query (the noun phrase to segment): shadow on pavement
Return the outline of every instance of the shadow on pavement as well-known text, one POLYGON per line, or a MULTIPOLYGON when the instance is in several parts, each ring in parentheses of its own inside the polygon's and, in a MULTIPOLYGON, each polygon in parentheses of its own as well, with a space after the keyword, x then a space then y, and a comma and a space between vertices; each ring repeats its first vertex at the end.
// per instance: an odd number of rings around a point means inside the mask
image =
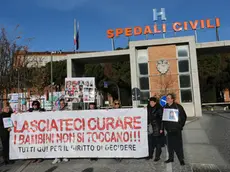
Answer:
POLYGON ((56 168, 57 170, 58 166, 53 166, 55 167, 52 167, 46 170, 45 172, 53 172, 56 168))
POLYGON ((83 172, 93 172, 94 171, 93 168, 87 168, 82 171, 83 172))
POLYGON ((9 170, 10 169, 6 169, 4 170, 0 170, 0 172, 8 172, 9 170))

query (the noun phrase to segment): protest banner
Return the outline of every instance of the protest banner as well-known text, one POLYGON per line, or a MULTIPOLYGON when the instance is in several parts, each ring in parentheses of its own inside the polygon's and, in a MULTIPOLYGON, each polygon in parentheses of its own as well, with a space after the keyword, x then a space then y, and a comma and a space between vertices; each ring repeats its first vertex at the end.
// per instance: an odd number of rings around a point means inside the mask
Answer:
POLYGON ((178 109, 176 109, 164 108, 163 114, 162 121, 177 122, 178 122, 178 117, 179 113, 178 109))
POLYGON ((63 157, 70 158, 85 157, 90 158, 94 157, 111 158, 117 157, 126 158, 139 158, 148 156, 147 125, 147 113, 145 108, 134 108, 132 109, 93 110, 75 111, 38 112, 26 113, 12 115, 11 119, 13 120, 14 126, 10 134, 10 159, 17 159, 42 158, 59 158, 63 157))
POLYGON ((65 97, 68 98, 72 98, 76 103, 82 102, 87 103, 96 101, 95 100, 95 78, 93 77, 81 77, 77 78, 65 78, 65 97))

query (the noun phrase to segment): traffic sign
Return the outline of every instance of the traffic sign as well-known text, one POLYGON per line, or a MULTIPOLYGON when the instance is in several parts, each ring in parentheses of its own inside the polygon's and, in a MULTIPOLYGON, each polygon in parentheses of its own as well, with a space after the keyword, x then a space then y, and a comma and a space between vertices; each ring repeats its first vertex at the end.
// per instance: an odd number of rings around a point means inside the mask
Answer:
POLYGON ((162 96, 160 99, 160 104, 163 108, 165 106, 167 102, 166 101, 166 97, 168 96, 162 96))
POLYGON ((104 88, 108 88, 108 82, 104 81, 104 88))

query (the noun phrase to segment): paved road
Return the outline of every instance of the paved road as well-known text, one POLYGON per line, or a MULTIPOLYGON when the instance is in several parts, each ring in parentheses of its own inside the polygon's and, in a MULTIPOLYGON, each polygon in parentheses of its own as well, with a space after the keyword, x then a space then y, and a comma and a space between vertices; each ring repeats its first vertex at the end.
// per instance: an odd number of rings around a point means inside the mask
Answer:
POLYGON ((204 115, 203 120, 202 118, 201 123, 206 132, 211 143, 212 144, 217 148, 223 158, 230 164, 230 112, 222 112, 218 113, 210 113, 206 115, 204 115))

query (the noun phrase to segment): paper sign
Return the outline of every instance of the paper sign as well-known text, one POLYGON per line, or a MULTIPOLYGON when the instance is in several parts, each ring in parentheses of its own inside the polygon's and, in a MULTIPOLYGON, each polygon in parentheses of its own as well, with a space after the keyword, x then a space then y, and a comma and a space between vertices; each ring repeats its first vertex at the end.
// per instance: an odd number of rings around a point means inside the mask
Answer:
POLYGON ((11 119, 12 118, 3 118, 4 129, 5 128, 9 128, 13 127, 13 123, 11 119))
POLYGON ((163 121, 178 122, 178 116, 179 112, 178 109, 174 109, 164 108, 163 115, 162 121, 163 119, 163 121))

